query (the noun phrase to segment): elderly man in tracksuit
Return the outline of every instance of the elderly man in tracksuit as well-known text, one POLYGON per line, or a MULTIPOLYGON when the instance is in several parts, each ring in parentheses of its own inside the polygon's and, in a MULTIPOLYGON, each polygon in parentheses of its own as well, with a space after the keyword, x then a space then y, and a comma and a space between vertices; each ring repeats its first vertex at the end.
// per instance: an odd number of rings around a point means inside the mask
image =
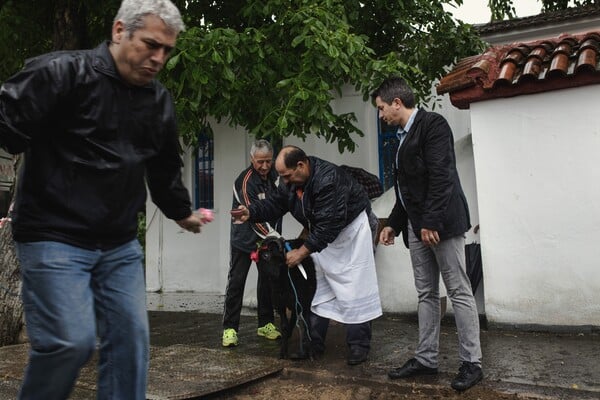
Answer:
POLYGON ((276 195, 262 202, 251 204, 248 208, 239 207, 242 215, 232 214, 237 221, 263 221, 281 217, 289 211, 308 231, 308 236, 300 248, 289 251, 286 255, 286 262, 289 268, 299 265, 305 257, 311 256, 316 267, 317 287, 311 308, 312 314, 310 319, 312 346, 317 355, 323 352, 325 337, 330 319, 343 323, 346 328, 346 339, 348 347, 348 364, 355 365, 366 361, 371 342, 371 321, 382 314, 375 268, 372 239, 371 214, 370 202, 364 188, 341 168, 322 159, 307 156, 302 149, 294 146, 285 146, 276 159, 275 168, 285 185, 280 185, 276 195))
MULTIPOLYGON (((224 306, 222 346, 227 347, 238 346, 238 332, 244 289, 248 273, 252 262, 251 253, 257 249, 257 243, 272 230, 281 231, 281 219, 276 218, 269 223, 254 223, 232 224, 230 234, 230 266, 224 306)), ((251 165, 240 173, 234 184, 233 209, 242 204, 246 206, 252 203, 263 201, 272 193, 276 191, 278 177, 272 166, 273 162, 273 147, 268 141, 261 139, 254 142, 250 150, 251 165)), ((271 290, 268 284, 268 279, 264 278, 259 270, 257 288, 258 335, 271 340, 279 338, 281 334, 274 325, 274 316, 271 298, 271 290)))

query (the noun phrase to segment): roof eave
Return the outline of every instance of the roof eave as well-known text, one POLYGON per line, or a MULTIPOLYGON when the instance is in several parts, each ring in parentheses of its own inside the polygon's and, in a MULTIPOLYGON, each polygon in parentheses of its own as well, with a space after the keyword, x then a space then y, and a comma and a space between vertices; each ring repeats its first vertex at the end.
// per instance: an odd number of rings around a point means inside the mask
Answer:
POLYGON ((472 103, 494 99, 505 98, 539 93, 572 88, 596 84, 600 84, 600 73, 581 73, 575 76, 549 79, 540 82, 532 81, 520 83, 519 85, 497 85, 491 90, 485 90, 480 86, 476 85, 460 90, 454 90, 448 94, 452 104, 459 109, 469 109, 472 103))

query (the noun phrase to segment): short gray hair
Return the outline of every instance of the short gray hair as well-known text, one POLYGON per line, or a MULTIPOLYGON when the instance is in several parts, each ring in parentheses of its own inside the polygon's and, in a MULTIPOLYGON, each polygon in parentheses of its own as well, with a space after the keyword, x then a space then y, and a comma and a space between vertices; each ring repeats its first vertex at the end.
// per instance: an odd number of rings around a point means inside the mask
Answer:
POLYGON ((251 147, 250 152, 250 156, 253 157, 257 153, 273 153, 273 148, 269 141, 263 139, 259 139, 254 142, 251 147))
POLYGON ((121 20, 130 36, 137 30, 144 27, 144 18, 149 15, 154 15, 162 19, 168 28, 177 34, 185 29, 179 10, 170 0, 123 0, 115 18, 114 22, 121 20))

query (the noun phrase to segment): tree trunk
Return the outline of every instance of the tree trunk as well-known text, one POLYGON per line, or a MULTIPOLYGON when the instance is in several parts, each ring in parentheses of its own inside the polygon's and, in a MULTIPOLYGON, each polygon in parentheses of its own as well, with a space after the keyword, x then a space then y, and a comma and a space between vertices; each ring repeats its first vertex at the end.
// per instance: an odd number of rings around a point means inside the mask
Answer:
POLYGON ((57 0, 55 3, 53 45, 54 50, 70 50, 86 48, 89 44, 87 28, 87 22, 85 5, 78 0, 57 0))
POLYGON ((0 346, 3 346, 17 343, 24 324, 23 321, 23 308, 20 295, 21 281, 20 282, 19 264, 14 249, 11 230, 11 225, 9 222, 3 224, 0 228, 0 346))

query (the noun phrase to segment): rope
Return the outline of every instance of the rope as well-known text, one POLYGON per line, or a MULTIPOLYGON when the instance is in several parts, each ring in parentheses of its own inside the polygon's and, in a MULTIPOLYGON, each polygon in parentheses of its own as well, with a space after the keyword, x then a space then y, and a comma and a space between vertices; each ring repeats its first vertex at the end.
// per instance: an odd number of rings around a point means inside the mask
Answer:
MULTIPOLYGON (((301 320, 304 324, 305 329, 307 338, 312 341, 307 322, 304 318, 303 313, 303 309, 302 305, 299 300, 297 290, 294 284, 293 280, 291 276, 290 270, 288 267, 288 278, 291 286, 293 290, 295 302, 295 308, 297 316, 296 326, 302 331, 302 327, 299 326, 301 320)), ((300 347, 301 351, 304 351, 303 346, 304 342, 300 339, 300 347)))

